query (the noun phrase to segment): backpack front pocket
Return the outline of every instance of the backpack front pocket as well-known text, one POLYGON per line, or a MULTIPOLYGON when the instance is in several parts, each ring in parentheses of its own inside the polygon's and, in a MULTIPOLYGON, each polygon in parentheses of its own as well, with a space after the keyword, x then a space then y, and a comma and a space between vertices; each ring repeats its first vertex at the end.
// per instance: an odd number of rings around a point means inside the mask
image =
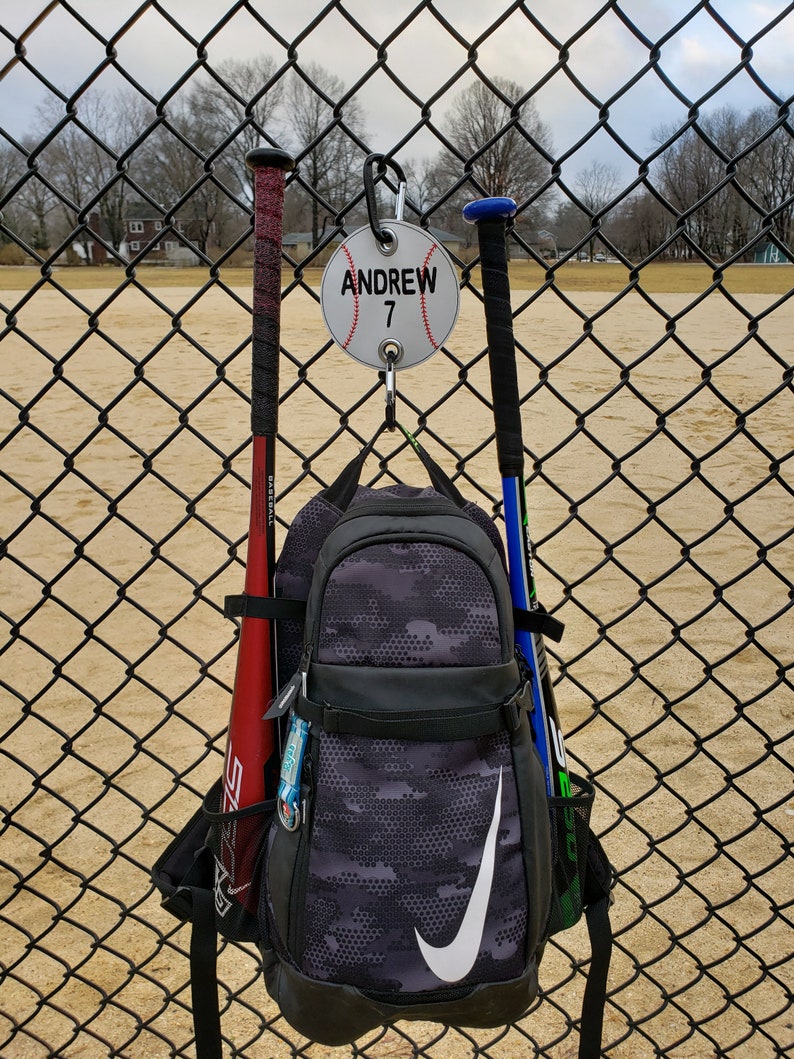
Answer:
POLYGON ((446 744, 323 734, 321 739, 306 886, 301 970, 312 978, 350 983, 364 990, 415 993, 453 986, 465 978, 467 985, 517 977, 525 967, 526 890, 519 815, 509 736, 504 734, 446 744))
POLYGON ((386 540, 362 546, 339 561, 328 576, 317 635, 317 661, 330 664, 394 667, 466 666, 498 664, 504 657, 506 649, 500 629, 500 615, 491 582, 477 560, 463 551, 432 540, 386 540))

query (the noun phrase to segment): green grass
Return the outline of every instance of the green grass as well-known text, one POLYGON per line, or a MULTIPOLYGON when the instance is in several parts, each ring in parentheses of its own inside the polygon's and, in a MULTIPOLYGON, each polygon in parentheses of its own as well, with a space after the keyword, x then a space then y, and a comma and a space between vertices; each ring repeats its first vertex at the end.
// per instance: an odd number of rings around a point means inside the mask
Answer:
MULTIPOLYGON (((703 264, 653 263, 640 269, 638 281, 642 288, 650 293, 698 293, 708 288, 714 281, 714 272, 703 264)), ((632 281, 630 270, 619 264, 608 263, 573 262, 560 265, 554 271, 554 282, 562 289, 568 291, 621 291, 632 281)), ((722 284, 733 293, 788 293, 794 286, 794 266, 735 264, 725 269, 722 284)), ((511 284, 518 289, 535 289, 548 279, 547 270, 531 262, 521 261, 511 263, 511 284)))
MULTIPOLYGON (((630 271, 620 264, 605 263, 571 262, 554 268, 554 282, 561 290, 620 292, 631 282, 630 271)), ((651 293, 698 293, 710 286, 714 279, 712 271, 704 265, 665 263, 647 265, 640 272, 639 281, 643 289, 651 293)), ((726 268, 722 282, 732 293, 755 293, 786 294, 794 288, 794 266, 737 264, 726 268)), ((126 281, 125 274, 119 267, 90 267, 60 268, 54 271, 53 279, 69 291, 92 289, 114 289, 126 281)), ((139 267, 134 276, 141 285, 153 289, 165 287, 199 287, 208 280, 206 269, 154 267, 139 267)), ((0 271, 0 290, 26 291, 42 280, 40 270, 33 266, 1 266, 0 271)), ((544 284, 549 276, 547 270, 531 261, 513 261, 510 267, 512 287, 533 291, 544 284)), ((235 267, 222 269, 220 274, 223 282, 230 286, 245 289, 251 285, 251 269, 235 267)), ((318 286, 321 278, 321 269, 306 270, 304 278, 309 285, 318 286)), ((289 273, 285 272, 284 281, 288 282, 289 273)), ((475 269, 475 280, 479 279, 475 269)))

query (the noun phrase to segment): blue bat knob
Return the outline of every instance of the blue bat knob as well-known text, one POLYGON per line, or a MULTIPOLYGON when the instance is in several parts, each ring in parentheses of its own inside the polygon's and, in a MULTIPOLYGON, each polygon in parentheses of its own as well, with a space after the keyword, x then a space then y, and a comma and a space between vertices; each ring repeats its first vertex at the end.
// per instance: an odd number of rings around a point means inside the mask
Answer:
POLYGON ((484 220, 506 219, 514 216, 517 208, 515 201, 507 197, 492 197, 473 201, 465 205, 462 212, 465 221, 474 224, 484 220))

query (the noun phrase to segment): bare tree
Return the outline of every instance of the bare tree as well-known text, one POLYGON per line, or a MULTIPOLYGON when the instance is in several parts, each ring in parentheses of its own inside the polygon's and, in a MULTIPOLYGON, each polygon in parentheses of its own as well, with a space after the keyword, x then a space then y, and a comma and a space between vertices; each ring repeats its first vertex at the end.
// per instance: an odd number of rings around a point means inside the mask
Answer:
POLYGON ((478 80, 462 91, 456 98, 444 124, 444 134, 452 147, 442 152, 438 162, 439 176, 446 179, 448 186, 459 178, 462 166, 469 167, 478 191, 483 194, 521 199, 527 197, 541 185, 548 173, 548 164, 542 152, 552 152, 552 138, 549 126, 540 119, 534 101, 527 98, 525 90, 515 82, 503 77, 496 77, 489 83, 478 80))
POLYGON ((564 248, 569 249, 583 246, 591 229, 591 220, 582 209, 569 199, 565 199, 558 205, 553 223, 553 227, 558 248, 564 248))
POLYGON ((0 144, 0 233, 0 249, 3 263, 8 264, 24 261, 24 250, 19 246, 19 242, 31 243, 30 234, 28 230, 28 211, 22 208, 19 199, 19 182, 25 171, 25 158, 18 148, 9 144, 0 144))
POLYGON ((218 130, 207 125, 195 108, 195 99, 192 95, 173 104, 166 119, 149 137, 136 162, 137 181, 166 217, 173 215, 174 234, 180 238, 183 232, 192 245, 205 255, 212 256, 214 246, 225 250, 227 242, 227 224, 241 228, 241 210, 235 200, 246 186, 244 161, 233 154, 231 158, 215 157, 218 130))
POLYGON ((432 205, 438 193, 436 171, 434 161, 425 157, 420 159, 410 158, 403 164, 406 175, 408 197, 416 208, 422 213, 426 213, 432 205))
POLYGON ((305 68, 305 77, 293 72, 285 97, 289 116, 289 129, 285 134, 287 141, 301 157, 300 165, 302 182, 309 187, 310 200, 306 210, 313 246, 317 246, 329 222, 349 209, 351 200, 361 186, 361 172, 365 155, 363 144, 366 136, 362 109, 355 97, 342 102, 345 92, 344 83, 319 64, 311 64, 305 68))
MULTIPOLYGON (((700 118, 697 125, 680 132, 668 126, 662 126, 653 136, 659 144, 669 144, 660 157, 654 176, 664 196, 678 212, 689 242, 714 259, 721 259, 746 244, 753 217, 747 203, 735 186, 731 173, 743 151, 747 136, 743 118, 732 108, 723 108, 700 118)), ((687 246, 687 256, 694 252, 687 246)))
POLYGON ((21 145, 22 152, 15 147, 7 146, 0 149, 0 196, 3 201, 2 211, 4 228, 14 233, 22 243, 37 251, 46 251, 50 245, 51 218, 59 202, 46 180, 39 179, 38 160, 36 169, 28 168, 28 158, 38 145, 36 135, 25 137, 21 145))
POLYGON ((150 135, 135 159, 136 183, 150 195, 166 215, 176 212, 175 236, 183 235, 202 253, 211 256, 216 249, 223 251, 238 237, 244 224, 240 203, 251 202, 252 189, 244 158, 248 151, 260 143, 266 130, 273 136, 282 94, 281 82, 270 83, 276 72, 276 62, 266 55, 254 60, 228 60, 217 65, 214 76, 207 74, 170 103, 164 119, 150 135))
POLYGON ((595 252, 595 246, 601 226, 601 213, 614 196, 620 182, 620 173, 616 166, 599 161, 595 161, 577 173, 574 186, 577 198, 589 222, 589 257, 592 262, 595 252))
POLYGON ((764 211, 764 215, 756 218, 762 224, 768 216, 772 232, 789 248, 794 248, 794 141, 786 126, 778 124, 778 109, 772 105, 755 109, 746 117, 745 128, 746 146, 753 145, 752 152, 743 157, 739 166, 740 179, 764 211))
POLYGON ((635 260, 641 260, 654 254, 663 245, 669 234, 672 226, 671 215, 658 200, 648 190, 644 189, 629 198, 625 205, 619 226, 619 240, 623 254, 635 260))
POLYGON ((187 106, 197 126, 201 125, 203 145, 211 155, 217 151, 226 165, 226 178, 232 182, 232 190, 249 199, 251 192, 245 162, 247 152, 258 146, 266 133, 275 139, 278 128, 278 116, 284 92, 283 81, 274 79, 277 72, 277 63, 270 55, 251 60, 226 60, 216 65, 216 76, 206 75, 189 94, 187 106))
MULTIPOLYGON (((74 232, 74 241, 82 246, 84 259, 88 260, 88 245, 93 236, 86 224, 95 212, 100 218, 103 236, 117 252, 125 236, 127 207, 135 192, 125 177, 126 153, 136 142, 154 116, 153 110, 131 89, 107 94, 92 88, 80 98, 74 112, 41 154, 41 170, 54 188, 59 207, 68 228, 74 232)), ((42 133, 62 123, 64 116, 58 103, 41 108, 39 116, 42 133)))

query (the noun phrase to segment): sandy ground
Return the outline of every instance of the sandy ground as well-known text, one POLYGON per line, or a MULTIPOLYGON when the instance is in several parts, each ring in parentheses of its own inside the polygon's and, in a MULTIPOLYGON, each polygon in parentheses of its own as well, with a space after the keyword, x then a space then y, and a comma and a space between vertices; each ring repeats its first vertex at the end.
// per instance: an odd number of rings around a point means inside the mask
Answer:
MULTIPOLYGON (((530 354, 521 367, 526 439, 534 459, 529 492, 541 597, 566 623, 565 639, 554 650, 560 708, 575 769, 592 771, 600 789, 594 819, 620 875, 613 917, 618 936, 604 1036, 613 1057, 769 1057, 782 1054, 794 1039, 785 990, 792 987, 790 904, 794 874, 786 851, 794 826, 790 757, 794 694, 782 677, 794 654, 789 596, 794 562, 791 450, 794 413, 790 374, 794 351, 792 306, 775 295, 710 295, 577 292, 571 296, 514 290, 517 338, 530 354)), ((0 293, 13 327, 2 339, 2 437, 0 605, 13 632, 0 657, 3 762, 0 789, 6 827, 0 836, 0 949, 6 972, 0 991, 0 1053, 7 1058, 191 1055, 185 951, 188 942, 148 890, 148 868, 218 773, 235 659, 232 628, 221 613, 224 594, 241 591, 248 498, 248 290, 163 287, 151 292, 0 293)), ((281 526, 372 435, 384 416, 377 376, 328 344, 314 292, 296 288, 284 302, 278 501, 281 526)), ((449 471, 462 468, 461 489, 491 510, 498 496, 480 303, 464 290, 460 319, 445 352, 399 376, 399 416, 449 471)), ((578 1017, 583 979, 571 969, 589 950, 579 927, 549 947, 542 980, 554 999, 504 1035, 400 1026, 366 1048, 372 1056, 410 1056, 414 1036, 428 1056, 527 1055, 527 1033, 557 1059, 575 1056, 576 1034, 566 1034, 566 1014, 578 1017)), ((252 1059, 291 1054, 284 1020, 263 1031, 262 1017, 275 1018, 251 954, 228 948, 220 959, 224 988, 236 994, 223 1020, 230 1042, 252 1059)), ((422 482, 422 470, 397 434, 385 433, 367 470, 422 482)))

